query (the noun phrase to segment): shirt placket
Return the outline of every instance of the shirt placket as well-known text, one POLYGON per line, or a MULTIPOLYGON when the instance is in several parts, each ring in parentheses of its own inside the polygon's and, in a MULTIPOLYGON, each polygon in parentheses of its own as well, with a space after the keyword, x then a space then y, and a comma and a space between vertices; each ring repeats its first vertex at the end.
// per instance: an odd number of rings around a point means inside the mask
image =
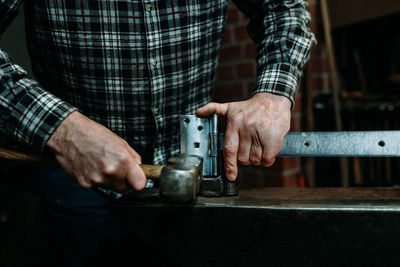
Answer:
POLYGON ((161 32, 159 26, 159 11, 157 8, 157 1, 146 0, 148 1, 144 1, 144 19, 146 32, 147 50, 147 65, 149 73, 149 80, 152 99, 151 105, 151 109, 155 120, 157 132, 153 145, 153 162, 158 165, 163 158, 164 151, 162 136, 164 126, 162 101, 163 87, 164 83, 161 69, 161 32))

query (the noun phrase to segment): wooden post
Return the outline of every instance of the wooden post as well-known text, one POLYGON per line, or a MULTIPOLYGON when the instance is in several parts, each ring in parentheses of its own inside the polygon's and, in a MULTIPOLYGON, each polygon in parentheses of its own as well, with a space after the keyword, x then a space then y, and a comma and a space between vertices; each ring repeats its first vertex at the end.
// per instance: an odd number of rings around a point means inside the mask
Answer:
MULTIPOLYGON (((342 127, 341 110, 339 98, 339 80, 333 44, 331 33, 331 26, 328 7, 327 0, 320 0, 321 8, 321 12, 324 31, 325 40, 328 56, 328 60, 331 73, 331 81, 334 112, 336 131, 342 131, 342 127)), ((347 158, 340 158, 341 178, 343 188, 344 187, 348 187, 350 184, 349 179, 349 175, 348 162, 347 158)))

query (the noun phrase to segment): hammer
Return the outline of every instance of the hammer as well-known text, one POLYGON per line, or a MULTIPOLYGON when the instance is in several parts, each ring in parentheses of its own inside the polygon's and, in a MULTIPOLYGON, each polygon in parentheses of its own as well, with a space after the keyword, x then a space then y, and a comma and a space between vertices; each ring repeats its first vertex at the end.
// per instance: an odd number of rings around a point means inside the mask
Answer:
MULTIPOLYGON (((160 195, 164 200, 172 202, 189 202, 195 200, 199 190, 199 185, 202 173, 203 166, 202 157, 183 154, 180 154, 168 160, 168 166, 158 165, 141 164, 140 166, 144 173, 147 179, 160 180, 160 186, 159 191, 160 195)), ((16 161, 50 166, 54 166, 58 165, 57 160, 33 154, 30 154, 7 148, 0 148, 0 159, 16 161)))

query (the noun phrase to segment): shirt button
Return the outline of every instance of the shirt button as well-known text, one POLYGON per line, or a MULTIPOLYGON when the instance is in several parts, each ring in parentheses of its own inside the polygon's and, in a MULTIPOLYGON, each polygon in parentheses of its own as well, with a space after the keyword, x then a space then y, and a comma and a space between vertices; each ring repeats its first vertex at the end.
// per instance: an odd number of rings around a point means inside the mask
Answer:
POLYGON ((146 10, 146 11, 150 12, 152 9, 152 5, 150 4, 146 4, 145 8, 146 10))
POLYGON ((154 108, 153 111, 154 115, 158 115, 159 109, 158 108, 154 108))
POLYGON ((151 64, 152 66, 156 66, 158 61, 156 60, 158 59, 152 59, 151 64))

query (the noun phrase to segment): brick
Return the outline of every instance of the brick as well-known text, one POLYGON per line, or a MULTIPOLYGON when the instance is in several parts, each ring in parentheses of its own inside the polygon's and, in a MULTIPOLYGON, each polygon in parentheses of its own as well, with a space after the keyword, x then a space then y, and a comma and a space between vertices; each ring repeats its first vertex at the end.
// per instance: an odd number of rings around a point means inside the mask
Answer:
POLYGON ((254 88, 255 83, 255 79, 252 80, 248 82, 247 81, 246 87, 248 91, 248 94, 251 94, 254 88))
POLYGON ((230 80, 234 79, 236 75, 235 74, 235 70, 233 66, 225 66, 221 67, 220 65, 217 70, 217 80, 230 80))
POLYGON ((264 186, 264 180, 265 180, 263 172, 258 168, 253 167, 249 166, 239 166, 239 172, 238 177, 240 185, 251 186, 264 186))
POLYGON ((234 30, 235 41, 236 40, 238 41, 250 39, 248 34, 247 31, 247 25, 245 24, 243 25, 238 25, 234 30))
POLYGON ((240 12, 235 6, 231 6, 233 7, 229 8, 227 16, 227 22, 228 24, 233 23, 240 21, 240 12))
POLYGON ((241 58, 241 47, 237 45, 233 45, 235 46, 226 47, 222 47, 220 51, 219 58, 220 61, 227 62, 239 59, 241 58))
POLYGON ((264 186, 277 187, 297 187, 298 185, 298 183, 299 173, 294 173, 287 176, 269 176, 265 177, 264 184, 264 186))
POLYGON ((330 91, 330 82, 328 74, 326 76, 324 75, 314 74, 316 75, 311 75, 311 77, 309 81, 308 86, 310 86, 311 91, 328 92, 330 91))
POLYGON ((252 42, 249 43, 244 46, 245 52, 244 54, 246 58, 255 58, 256 56, 256 51, 255 44, 252 42))
POLYGON ((298 173, 296 173, 283 177, 283 187, 298 187, 300 175, 299 171, 298 173))
POLYGON ((327 57, 323 56, 324 57, 315 57, 317 56, 310 58, 310 61, 307 66, 308 70, 309 71, 313 73, 314 72, 328 72, 329 70, 329 66, 327 57))
POLYGON ((283 181, 283 177, 279 176, 270 176, 265 178, 264 185, 270 187, 282 187, 284 183, 283 181))
POLYGON ((317 38, 319 40, 321 36, 322 32, 321 28, 321 24, 316 21, 316 19, 312 20, 311 20, 310 24, 309 28, 310 27, 311 32, 313 32, 317 38))
POLYGON ((296 100, 299 96, 300 98, 303 90, 303 81, 302 79, 297 90, 296 96, 296 100))
POLYGON ((312 3, 309 5, 309 9, 310 13, 312 19, 315 19, 319 18, 320 14, 320 10, 319 5, 315 4, 317 3, 312 3))
POLYGON ((254 78, 256 74, 256 69, 255 62, 251 62, 253 63, 246 63, 237 65, 236 68, 237 77, 240 78, 254 78))
POLYGON ((268 168, 268 171, 282 171, 292 170, 298 168, 300 165, 300 159, 296 157, 278 157, 275 162, 274 165, 268 168))
POLYGON ((292 111, 293 112, 301 112, 302 110, 302 96, 301 98, 300 94, 298 94, 295 99, 295 103, 294 108, 292 111))
POLYGON ((217 83, 214 90, 213 95, 213 100, 215 101, 222 102, 226 102, 242 100, 246 97, 246 93, 244 92, 242 84, 238 82, 233 81, 232 83, 217 83))
POLYGON ((301 116, 292 116, 291 121, 290 131, 301 131, 301 116))
POLYGON ((323 54, 326 58, 326 47, 325 43, 321 40, 322 41, 319 41, 317 45, 312 48, 311 53, 311 59, 318 57, 321 57, 323 54))
POLYGON ((233 33, 232 34, 232 29, 227 27, 225 30, 222 40, 222 44, 229 43, 232 41, 232 37, 233 33))
POLYGON ((283 172, 268 172, 266 168, 261 167, 249 166, 239 166, 239 181, 240 185, 245 186, 262 186, 285 187, 298 187, 301 182, 300 178, 302 177, 299 170, 295 170, 286 174, 283 172))

